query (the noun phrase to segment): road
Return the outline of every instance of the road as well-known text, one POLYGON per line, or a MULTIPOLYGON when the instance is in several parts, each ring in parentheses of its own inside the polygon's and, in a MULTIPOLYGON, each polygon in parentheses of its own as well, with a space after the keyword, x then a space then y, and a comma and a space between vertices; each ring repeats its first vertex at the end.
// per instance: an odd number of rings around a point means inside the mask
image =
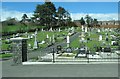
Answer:
POLYGON ((3 67, 2 69, 3 77, 118 77, 118 66, 120 65, 116 64, 67 64, 69 65, 61 64, 62 65, 53 64, 49 65, 51 64, 46 65, 48 64, 40 65, 24 65, 12 66, 11 67, 12 63, 9 59, 8 61, 3 61, 2 67, 3 67))

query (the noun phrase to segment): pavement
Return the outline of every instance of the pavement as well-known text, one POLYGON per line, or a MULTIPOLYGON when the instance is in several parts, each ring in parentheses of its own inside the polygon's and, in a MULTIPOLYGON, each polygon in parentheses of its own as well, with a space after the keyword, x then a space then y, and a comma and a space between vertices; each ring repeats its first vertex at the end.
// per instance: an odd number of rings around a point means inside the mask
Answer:
POLYGON ((33 65, 34 64, 25 65, 19 64, 21 65, 11 65, 14 63, 10 60, 6 60, 8 61, 2 61, 2 76, 5 77, 118 77, 119 72, 118 72, 120 65, 117 64, 119 63, 108 63, 110 64, 103 63, 101 64, 97 63, 91 64, 93 63, 86 64, 88 63, 76 64, 58 64, 60 63, 53 64, 52 61, 50 65, 50 63, 47 64, 43 63, 45 64, 41 64, 33 65))

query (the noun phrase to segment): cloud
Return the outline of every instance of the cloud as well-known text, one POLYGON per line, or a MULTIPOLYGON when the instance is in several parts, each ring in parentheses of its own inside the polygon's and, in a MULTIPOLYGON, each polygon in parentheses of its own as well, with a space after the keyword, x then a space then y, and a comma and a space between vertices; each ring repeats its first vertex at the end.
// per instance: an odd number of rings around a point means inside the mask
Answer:
MULTIPOLYGON (((116 13, 105 13, 107 14, 101 13, 89 13, 89 16, 92 16, 90 17, 95 18, 101 21, 108 20, 118 20, 118 14, 116 13)), ((71 13, 72 20, 78 20, 82 17, 84 17, 88 14, 86 13, 71 13)))
MULTIPOLYGON (((27 15, 29 18, 32 17, 33 13, 32 12, 30 13, 23 12, 15 11, 4 9, 2 9, 2 13, 0 14, 1 18, 1 21, 3 21, 7 19, 8 17, 15 18, 18 20, 21 20, 21 17, 24 15, 22 14, 27 14, 27 15)), ((93 18, 95 18, 99 20, 118 20, 118 14, 116 13, 110 13, 106 14, 100 13, 90 13, 89 15, 93 18)), ((84 17, 88 14, 86 13, 71 13, 71 16, 72 20, 80 20, 81 17, 84 17)))
POLYGON ((2 10, 0 17, 1 15, 1 21, 3 21, 7 19, 8 17, 15 18, 18 20, 19 20, 23 19, 21 17, 24 15, 22 14, 27 14, 28 18, 30 18, 33 14, 34 13, 29 13, 23 12, 15 11, 3 9, 2 10))

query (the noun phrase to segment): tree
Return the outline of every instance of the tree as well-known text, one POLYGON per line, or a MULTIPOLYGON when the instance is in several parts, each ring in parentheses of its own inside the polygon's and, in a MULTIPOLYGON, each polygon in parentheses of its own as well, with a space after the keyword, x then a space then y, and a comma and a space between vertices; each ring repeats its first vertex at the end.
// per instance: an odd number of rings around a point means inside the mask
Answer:
POLYGON ((80 20, 81 25, 85 25, 85 19, 84 21, 83 16, 80 20))
POLYGON ((16 19, 17 18, 14 18, 8 17, 6 21, 3 22, 3 25, 9 25, 7 26, 12 25, 16 25, 18 23, 16 19))
POLYGON ((41 5, 37 5, 35 10, 34 13, 34 17, 35 23, 42 25, 44 25, 48 27, 48 28, 52 27, 51 21, 52 22, 53 20, 54 22, 56 9, 53 3, 51 2, 45 2, 45 3, 41 5))
POLYGON ((22 19, 24 23, 28 17, 27 14, 23 14, 22 19))
POLYGON ((27 14, 23 14, 22 19, 20 22, 25 26, 27 26, 26 22, 28 18, 27 14))
POLYGON ((58 6, 58 10, 56 14, 56 15, 58 19, 58 21, 57 25, 62 26, 68 25, 71 21, 71 18, 69 12, 64 9, 64 8, 60 6, 59 8, 58 6))
POLYGON ((98 25, 98 23, 97 19, 94 19, 93 21, 93 25, 96 26, 98 25))
POLYGON ((88 27, 92 27, 93 21, 93 19, 88 15, 86 15, 85 20, 86 18, 86 22, 88 27))

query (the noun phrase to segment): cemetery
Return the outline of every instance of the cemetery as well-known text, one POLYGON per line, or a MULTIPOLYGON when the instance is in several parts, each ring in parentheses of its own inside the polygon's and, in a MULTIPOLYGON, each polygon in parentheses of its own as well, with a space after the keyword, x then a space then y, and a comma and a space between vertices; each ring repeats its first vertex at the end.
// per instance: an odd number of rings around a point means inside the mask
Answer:
MULTIPOLYGON (((12 59, 14 64, 20 64, 23 62, 54 62, 52 63, 59 62, 63 62, 67 61, 71 62, 82 61, 89 61, 87 62, 93 61, 97 62, 98 60, 101 61, 107 60, 108 61, 116 61, 119 59, 120 53, 120 29, 115 27, 112 27, 111 28, 111 23, 106 24, 107 21, 97 21, 97 19, 90 17, 92 16, 87 15, 84 17, 81 16, 81 19, 79 20, 78 21, 80 25, 77 25, 72 19, 69 12, 62 7, 59 7, 57 12, 56 8, 52 2, 45 2, 45 3, 41 5, 37 5, 33 15, 29 20, 26 14, 23 14, 22 19, 21 21, 17 22, 16 23, 15 18, 10 18, 10 24, 7 20, 2 22, 4 26, 3 29, 3 36, 0 40, 1 50, 0 54, 0 58, 2 58, 2 60, 11 59, 12 59), (102 25, 106 25, 110 27, 102 27, 102 25), (44 14, 44 9, 48 13, 44 14), (52 6, 52 10, 48 8, 52 6), (15 20, 16 24, 13 24, 15 20), (47 5, 49 7, 44 7, 47 5), (10 28, 7 30, 5 29, 10 28)), ((117 21, 115 21, 112 25, 118 26, 119 25, 117 21)))
POLYGON ((31 33, 26 32, 21 34, 19 33, 8 38, 4 38, 2 42, 3 44, 7 46, 8 45, 10 46, 12 51, 6 52, 7 53, 1 52, 2 56, 0 57, 4 58, 5 56, 9 58, 10 57, 12 57, 14 62, 18 64, 24 62, 54 62, 52 61, 59 62, 64 62, 68 61, 70 62, 74 62, 88 61, 89 58, 89 61, 103 61, 106 59, 111 62, 112 61, 116 62, 119 57, 120 53, 120 43, 119 39, 120 37, 118 36, 119 34, 118 29, 114 28, 89 28, 83 29, 83 25, 82 27, 73 27, 62 29, 59 31, 60 28, 57 29, 59 30, 53 30, 51 29, 48 31, 41 29, 41 31, 38 31, 36 28, 35 32, 31 32, 31 33), (39 49, 38 55, 34 57, 30 57, 31 52, 33 55, 34 53, 34 52, 38 51, 39 49), (41 56, 40 51, 47 48, 50 48, 50 50, 43 51, 44 55, 42 55, 41 56), (62 43, 64 43, 64 45, 59 45, 62 43), (74 28, 74 32, 73 30, 74 28), (74 37, 75 36, 77 37, 74 37))

